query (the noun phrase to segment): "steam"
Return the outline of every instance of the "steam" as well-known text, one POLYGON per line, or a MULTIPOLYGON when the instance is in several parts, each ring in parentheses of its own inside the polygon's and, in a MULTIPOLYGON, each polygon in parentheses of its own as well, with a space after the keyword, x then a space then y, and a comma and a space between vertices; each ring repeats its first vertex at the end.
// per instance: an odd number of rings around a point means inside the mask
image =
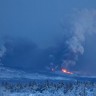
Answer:
POLYGON ((6 50, 5 46, 1 46, 0 49, 0 57, 1 59, 4 55, 6 51, 6 50))
POLYGON ((83 10, 85 11, 80 11, 77 15, 77 16, 73 23, 73 34, 72 38, 68 41, 66 42, 68 43, 70 48, 74 53, 78 53, 83 54, 84 53, 84 49, 83 44, 85 40, 86 40, 85 35, 90 34, 96 33, 96 21, 95 23, 96 17, 96 11, 94 10, 83 10))
POLYGON ((85 10, 77 12, 75 14, 72 18, 71 23, 72 27, 71 32, 72 30, 72 34, 71 38, 66 41, 67 44, 69 49, 70 50, 73 55, 74 53, 74 58, 66 60, 64 60, 64 65, 66 65, 66 67, 70 65, 75 65, 79 55, 83 55, 85 49, 84 48, 84 44, 86 40, 86 35, 89 39, 91 34, 92 36, 95 32, 96 34, 96 10, 89 10, 85 9, 85 10))
POLYGON ((0 38, 0 65, 2 65, 2 64, 1 60, 4 55, 5 55, 6 51, 6 47, 4 46, 4 42, 2 36, 2 34, 0 34, 1 35, 0 38))

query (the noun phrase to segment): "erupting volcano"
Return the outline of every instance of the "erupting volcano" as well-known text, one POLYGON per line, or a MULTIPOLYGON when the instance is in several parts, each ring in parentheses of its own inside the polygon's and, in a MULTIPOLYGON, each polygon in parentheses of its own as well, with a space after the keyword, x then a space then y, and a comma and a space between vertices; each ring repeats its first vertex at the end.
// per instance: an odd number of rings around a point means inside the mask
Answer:
POLYGON ((73 73, 64 68, 62 68, 61 71, 66 74, 73 74, 73 73))
MULTIPOLYGON (((71 75, 75 73, 71 72, 68 70, 64 68, 61 68, 61 72, 65 74, 70 74, 71 75)), ((57 71, 53 68, 50 70, 53 72, 57 71)))

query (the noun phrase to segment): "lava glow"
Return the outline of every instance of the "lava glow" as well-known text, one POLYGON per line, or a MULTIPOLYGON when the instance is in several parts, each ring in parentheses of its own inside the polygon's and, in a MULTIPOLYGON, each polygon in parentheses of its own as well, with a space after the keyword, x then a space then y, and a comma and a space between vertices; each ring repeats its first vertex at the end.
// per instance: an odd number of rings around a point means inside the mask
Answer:
POLYGON ((66 69, 62 68, 61 70, 63 73, 70 74, 74 74, 66 69))

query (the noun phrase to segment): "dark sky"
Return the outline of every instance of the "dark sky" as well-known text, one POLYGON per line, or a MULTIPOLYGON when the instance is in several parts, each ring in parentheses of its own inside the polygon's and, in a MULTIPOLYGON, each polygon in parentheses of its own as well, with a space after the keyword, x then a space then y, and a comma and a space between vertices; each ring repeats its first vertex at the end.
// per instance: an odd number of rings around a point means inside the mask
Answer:
MULTIPOLYGON (((6 54, 3 58, 2 61, 4 64, 4 66, 7 66, 16 68, 20 68, 26 70, 30 69, 31 71, 32 67, 34 70, 35 68, 40 69, 42 65, 43 66, 47 65, 47 63, 50 63, 49 57, 48 57, 51 53, 55 53, 57 60, 58 58, 58 55, 61 59, 63 50, 62 47, 61 49, 59 44, 63 42, 66 38, 64 30, 67 28, 67 31, 70 30, 70 25, 67 25, 70 21, 68 17, 66 16, 71 16, 73 12, 73 10, 83 10, 85 9, 92 10, 90 9, 95 10, 96 8, 96 0, 83 0, 82 2, 79 0, 0 0, 0 40, 3 41, 2 39, 3 37, 6 42, 6 45, 5 43, 6 49, 7 49, 6 54), (58 52, 56 53, 53 52, 53 51, 54 50, 58 52), (61 50, 61 53, 59 53, 60 51, 58 50, 61 50), (53 49, 50 48, 53 47, 53 49)), ((88 70, 85 63, 91 63, 96 67, 95 63, 96 57, 95 53, 96 46, 94 46, 95 44, 95 38, 93 35, 90 40, 87 38, 85 46, 86 50, 83 57, 81 55, 76 66, 76 70, 88 70), (90 57, 94 57, 92 58, 90 60, 90 57), (89 50, 94 49, 91 51, 89 50), (81 65, 79 64, 82 63, 81 65)), ((59 60, 55 61, 59 63, 60 63, 59 60)), ((71 33, 67 32, 69 36, 69 34, 71 33)), ((90 68, 90 66, 92 65, 88 64, 90 68)), ((92 67, 91 71, 94 67, 92 67)), ((65 53, 65 48, 64 51, 65 53)))
POLYGON ((60 24, 64 23, 63 20, 66 15, 66 14, 70 14, 73 9, 94 8, 95 6, 96 1, 94 0, 85 0, 82 2, 75 0, 47 0, 41 0, 43 1, 37 0, 2 0, 0 2, 0 32, 2 32, 4 34, 10 35, 16 37, 16 38, 20 37, 24 37, 26 39, 31 40, 37 43, 40 47, 44 47, 48 46, 53 45, 56 39, 58 38, 58 39, 62 38, 63 31, 60 25, 60 24))

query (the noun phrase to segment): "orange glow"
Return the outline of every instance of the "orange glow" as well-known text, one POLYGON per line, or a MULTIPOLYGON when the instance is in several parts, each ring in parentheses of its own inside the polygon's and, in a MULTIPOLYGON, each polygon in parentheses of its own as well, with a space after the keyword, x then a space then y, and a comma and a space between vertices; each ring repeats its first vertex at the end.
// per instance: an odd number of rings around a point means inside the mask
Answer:
POLYGON ((63 73, 70 74, 74 74, 66 69, 62 68, 61 70, 63 73))

